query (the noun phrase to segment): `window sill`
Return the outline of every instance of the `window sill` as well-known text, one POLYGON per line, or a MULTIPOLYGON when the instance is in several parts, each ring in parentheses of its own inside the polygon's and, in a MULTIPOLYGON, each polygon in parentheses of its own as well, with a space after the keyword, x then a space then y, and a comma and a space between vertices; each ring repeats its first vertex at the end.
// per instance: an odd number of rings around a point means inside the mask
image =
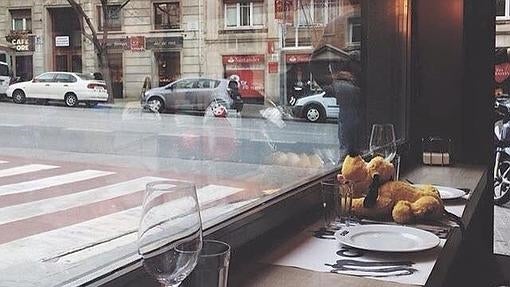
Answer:
MULTIPOLYGON (((121 30, 119 31, 108 31, 108 34, 125 34, 126 32, 121 30)), ((104 33, 104 31, 98 31, 98 33, 97 31, 98 35, 103 35, 104 33)))
POLYGON ((181 32, 185 32, 183 28, 178 28, 174 29, 158 29, 150 30, 149 33, 170 33, 181 32))
POLYGON ((241 28, 226 28, 222 30, 219 30, 219 34, 232 34, 253 33, 267 33, 268 31, 269 30, 265 27, 249 27, 243 28, 245 27, 241 28))

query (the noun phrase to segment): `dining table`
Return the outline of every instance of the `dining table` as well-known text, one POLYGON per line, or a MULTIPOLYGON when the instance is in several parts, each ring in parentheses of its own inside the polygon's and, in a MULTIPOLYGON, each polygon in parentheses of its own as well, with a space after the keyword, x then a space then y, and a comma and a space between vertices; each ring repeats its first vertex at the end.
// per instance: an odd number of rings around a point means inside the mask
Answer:
MULTIPOLYGON (((274 286, 284 287, 335 286, 363 287, 410 286, 469 286, 459 284, 471 276, 462 274, 471 269, 464 269, 467 261, 475 260, 478 255, 472 249, 478 250, 483 253, 489 241, 478 235, 489 229, 482 218, 487 210, 488 171, 486 165, 458 164, 448 166, 435 166, 419 165, 401 173, 401 179, 416 184, 430 184, 462 190, 464 194, 443 200, 445 208, 448 212, 457 216, 460 221, 443 220, 436 225, 431 223, 410 224, 410 227, 434 233, 441 239, 435 248, 414 252, 386 252, 363 250, 342 245, 335 236, 338 229, 325 227, 320 216, 313 217, 307 214, 259 238, 233 256, 228 286, 244 286, 251 287, 274 286)), ((395 227, 395 222, 376 222, 368 220, 365 224, 388 224, 395 227)), ((478 264, 484 264, 481 259, 478 264)), ((475 270, 479 267, 471 266, 475 270)))

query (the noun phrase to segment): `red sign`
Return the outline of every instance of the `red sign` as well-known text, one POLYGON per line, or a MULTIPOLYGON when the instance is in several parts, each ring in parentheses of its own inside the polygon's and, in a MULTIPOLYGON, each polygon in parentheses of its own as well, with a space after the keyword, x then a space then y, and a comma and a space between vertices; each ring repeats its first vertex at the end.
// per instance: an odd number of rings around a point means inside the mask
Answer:
POLYGON ((278 73, 278 62, 268 62, 268 72, 271 73, 278 73))
POLYGON ((510 78, 510 63, 502 63, 504 64, 495 65, 495 79, 497 83, 501 83, 505 81, 509 76, 510 78))
POLYGON ((129 37, 129 49, 132 51, 144 51, 145 49, 145 37, 143 36, 131 36, 133 37, 129 37))
POLYGON ((265 59, 264 55, 224 55, 226 56, 222 56, 223 64, 253 64, 264 63, 265 59))
POLYGON ((284 57, 286 58, 286 63, 292 64, 299 63, 307 63, 310 61, 311 55, 309 54, 288 54, 284 57))
POLYGON ((283 23, 293 23, 293 9, 292 11, 293 4, 293 0, 275 0, 275 20, 276 20, 283 23))
POLYGON ((270 54, 274 54, 275 52, 275 48, 274 41, 268 41, 267 44, 267 53, 270 54))

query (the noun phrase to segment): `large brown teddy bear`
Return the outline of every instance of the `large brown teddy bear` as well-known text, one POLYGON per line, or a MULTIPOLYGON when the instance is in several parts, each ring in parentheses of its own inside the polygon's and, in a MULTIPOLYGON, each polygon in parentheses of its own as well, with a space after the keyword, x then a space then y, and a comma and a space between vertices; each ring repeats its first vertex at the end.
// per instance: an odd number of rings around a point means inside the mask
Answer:
POLYGON ((444 206, 441 200, 437 189, 430 185, 422 187, 416 187, 406 182, 400 181, 393 181, 394 168, 392 164, 379 156, 374 157, 369 163, 365 162, 361 156, 347 156, 342 167, 342 173, 338 178, 340 182, 344 182, 349 181, 353 183, 353 188, 354 198, 352 204, 352 213, 357 216, 378 219, 387 219, 392 218, 395 222, 403 224, 426 219, 439 219, 444 213, 444 206))

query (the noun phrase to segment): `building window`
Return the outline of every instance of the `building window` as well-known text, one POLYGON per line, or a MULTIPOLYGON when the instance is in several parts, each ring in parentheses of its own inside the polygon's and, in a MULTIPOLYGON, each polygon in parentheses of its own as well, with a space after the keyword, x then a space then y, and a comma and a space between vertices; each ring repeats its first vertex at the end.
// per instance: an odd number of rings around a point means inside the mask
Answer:
POLYGON ((361 34, 362 36, 361 29, 361 21, 360 17, 354 17, 349 19, 349 44, 358 44, 358 46, 361 42, 361 34))
POLYGON ((155 30, 168 29, 179 29, 181 24, 180 17, 181 12, 180 11, 180 6, 179 2, 172 2, 168 3, 154 3, 154 8, 155 30))
MULTIPOLYGON (((121 11, 122 10, 121 5, 108 5, 107 8, 108 25, 107 30, 110 31, 121 31, 122 28, 121 11)), ((103 31, 103 27, 104 19, 103 10, 101 6, 97 6, 98 11, 98 15, 100 15, 98 18, 99 23, 98 24, 99 31, 103 31)))
POLYGON ((325 25, 331 21, 340 14, 339 11, 339 0, 298 0, 296 9, 297 13, 295 18, 297 26, 314 26, 318 25, 320 26, 325 25))
POLYGON ((229 3, 225 3, 225 28, 237 28, 256 27, 260 27, 264 25, 264 11, 263 2, 250 2, 230 3, 230 0, 229 3))
POLYGON ((12 20, 12 24, 11 29, 14 31, 25 31, 29 33, 31 33, 32 28, 31 11, 30 9, 21 9, 19 10, 12 10, 10 11, 12 20))
POLYGON ((499 19, 510 19, 510 0, 496 0, 496 18, 499 19))

